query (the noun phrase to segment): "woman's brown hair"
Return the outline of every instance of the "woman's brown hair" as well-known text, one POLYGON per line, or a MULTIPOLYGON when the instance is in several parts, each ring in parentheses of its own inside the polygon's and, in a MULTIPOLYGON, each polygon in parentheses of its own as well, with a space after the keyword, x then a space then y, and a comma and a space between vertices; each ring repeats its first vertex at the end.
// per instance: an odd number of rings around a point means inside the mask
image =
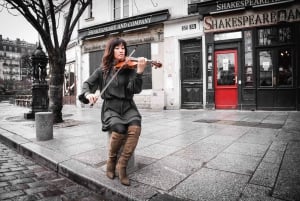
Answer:
POLYGON ((127 56, 127 43, 122 39, 118 37, 117 38, 113 38, 110 40, 108 42, 106 46, 104 54, 102 60, 102 69, 105 75, 106 74, 107 74, 109 70, 112 66, 114 61, 114 48, 119 45, 121 44, 124 45, 125 49, 125 56, 127 56))

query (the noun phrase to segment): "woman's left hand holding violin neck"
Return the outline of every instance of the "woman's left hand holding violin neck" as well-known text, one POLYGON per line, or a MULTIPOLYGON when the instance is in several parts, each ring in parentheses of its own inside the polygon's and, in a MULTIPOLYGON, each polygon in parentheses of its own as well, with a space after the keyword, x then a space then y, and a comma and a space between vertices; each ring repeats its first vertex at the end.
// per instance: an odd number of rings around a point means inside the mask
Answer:
POLYGON ((138 58, 137 67, 137 72, 138 74, 142 74, 144 72, 145 68, 146 68, 147 62, 146 58, 142 57, 140 57, 138 58))

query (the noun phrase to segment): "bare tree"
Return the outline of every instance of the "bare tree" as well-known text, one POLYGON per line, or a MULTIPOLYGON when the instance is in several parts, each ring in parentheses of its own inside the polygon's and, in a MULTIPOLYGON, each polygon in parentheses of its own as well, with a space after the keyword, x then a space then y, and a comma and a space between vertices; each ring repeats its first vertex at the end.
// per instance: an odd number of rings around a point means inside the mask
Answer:
POLYGON ((63 101, 63 93, 64 71, 66 60, 66 49, 71 37, 73 31, 80 17, 92 0, 19 0, 0 0, 0 7, 2 6, 12 13, 15 10, 21 14, 38 32, 48 54, 50 71, 49 78, 50 76, 50 84, 49 82, 50 93, 49 97, 50 101, 50 109, 54 115, 54 123, 58 123, 63 121, 62 115, 63 101), (59 41, 58 26, 63 26, 61 41, 59 41), (59 23, 61 17, 65 17, 65 22, 63 25, 59 23))

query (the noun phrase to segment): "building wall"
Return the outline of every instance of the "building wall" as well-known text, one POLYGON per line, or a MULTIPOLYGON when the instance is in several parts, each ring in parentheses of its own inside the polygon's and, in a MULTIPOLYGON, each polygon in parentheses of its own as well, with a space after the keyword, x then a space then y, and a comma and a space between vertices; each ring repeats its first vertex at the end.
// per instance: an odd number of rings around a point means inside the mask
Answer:
MULTIPOLYGON (((105 45, 109 38, 118 36, 124 38, 131 45, 137 44, 150 43, 151 55, 151 60, 159 60, 164 66, 160 69, 152 69, 152 89, 144 90, 135 96, 135 100, 138 106, 142 108, 163 109, 176 109, 180 108, 180 72, 179 65, 180 61, 179 56, 179 40, 186 38, 196 37, 202 35, 198 32, 201 31, 199 21, 197 17, 192 19, 197 25, 197 29, 184 32, 181 31, 181 23, 187 23, 181 21, 179 26, 175 24, 179 22, 175 20, 173 24, 159 23, 156 25, 152 25, 145 29, 135 31, 130 29, 125 32, 105 35, 100 34, 96 34, 89 39, 81 39, 79 34, 79 42, 77 45, 78 51, 76 56, 68 55, 68 62, 71 57, 75 58, 77 69, 77 81, 76 83, 79 94, 81 89, 83 81, 87 79, 91 72, 89 72, 89 53, 95 51, 100 51, 104 49, 105 45)), ((170 14, 169 19, 179 19, 187 16, 187 12, 188 0, 166 0, 146 1, 140 0, 130 1, 130 17, 140 16, 146 13, 158 12, 167 8, 170 14)), ((92 28, 107 23, 112 23, 113 14, 111 1, 93 1, 93 17, 88 19, 88 8, 83 14, 79 23, 79 30, 92 28)), ((82 105, 77 99, 76 105, 82 105)))
POLYGON ((164 84, 166 100, 166 109, 181 109, 181 75, 180 71, 181 69, 180 46, 180 41, 189 39, 198 38, 202 38, 203 32, 202 23, 198 16, 193 16, 191 17, 185 17, 176 19, 172 19, 166 22, 165 21, 164 38, 164 47, 165 45, 164 54, 164 58, 165 64, 164 71, 165 69, 164 76, 165 79, 164 84))
MULTIPOLYGON (((129 16, 136 16, 141 14, 146 13, 152 12, 165 9, 169 9, 171 14, 171 18, 175 18, 180 17, 187 15, 187 10, 188 0, 158 0, 152 1, 138 0, 132 1, 134 0, 129 0, 129 16)), ((113 7, 112 2, 114 1, 108 0, 101 0, 101 2, 97 0, 93 0, 93 18, 88 18, 88 9, 85 11, 80 19, 80 28, 88 27, 104 23, 111 22, 113 19, 113 13, 112 11, 113 7)))
POLYGON ((245 1, 246 5, 237 3, 240 1, 232 0, 224 2, 217 2, 213 1, 198 3, 195 10, 191 9, 189 10, 204 17, 203 22, 204 22, 205 42, 204 46, 205 54, 204 64, 207 78, 206 80, 207 88, 206 97, 207 107, 213 109, 219 109, 264 110, 299 110, 299 56, 299 36, 299 25, 300 20, 299 16, 300 6, 299 1, 276 1, 272 2, 266 1, 245 1), (223 84, 222 72, 229 71, 225 61, 229 60, 223 55, 230 55, 229 51, 236 55, 237 61, 234 65, 236 68, 234 80, 236 84, 223 84), (289 75, 289 81, 284 80, 289 75))
MULTIPOLYGON (((1 80, 2 78, 4 87, 7 87, 6 83, 11 82, 9 83, 22 80, 22 76, 21 70, 22 66, 21 61, 21 57, 24 55, 31 55, 32 52, 36 49, 36 45, 34 44, 28 43, 25 41, 21 41, 20 39, 12 40, 8 38, 4 39, 1 34, 0 37, 0 78, 1 80)), ((15 90, 16 86, 17 85, 13 84, 9 87, 15 90)))

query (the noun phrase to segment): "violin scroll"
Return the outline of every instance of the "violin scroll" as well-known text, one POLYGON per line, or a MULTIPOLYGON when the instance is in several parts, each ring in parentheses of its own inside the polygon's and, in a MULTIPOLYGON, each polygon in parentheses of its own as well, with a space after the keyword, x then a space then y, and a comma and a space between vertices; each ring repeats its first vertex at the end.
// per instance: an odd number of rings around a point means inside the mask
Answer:
POLYGON ((151 61, 151 64, 155 66, 155 68, 161 68, 162 67, 162 63, 161 63, 157 61, 151 61))

